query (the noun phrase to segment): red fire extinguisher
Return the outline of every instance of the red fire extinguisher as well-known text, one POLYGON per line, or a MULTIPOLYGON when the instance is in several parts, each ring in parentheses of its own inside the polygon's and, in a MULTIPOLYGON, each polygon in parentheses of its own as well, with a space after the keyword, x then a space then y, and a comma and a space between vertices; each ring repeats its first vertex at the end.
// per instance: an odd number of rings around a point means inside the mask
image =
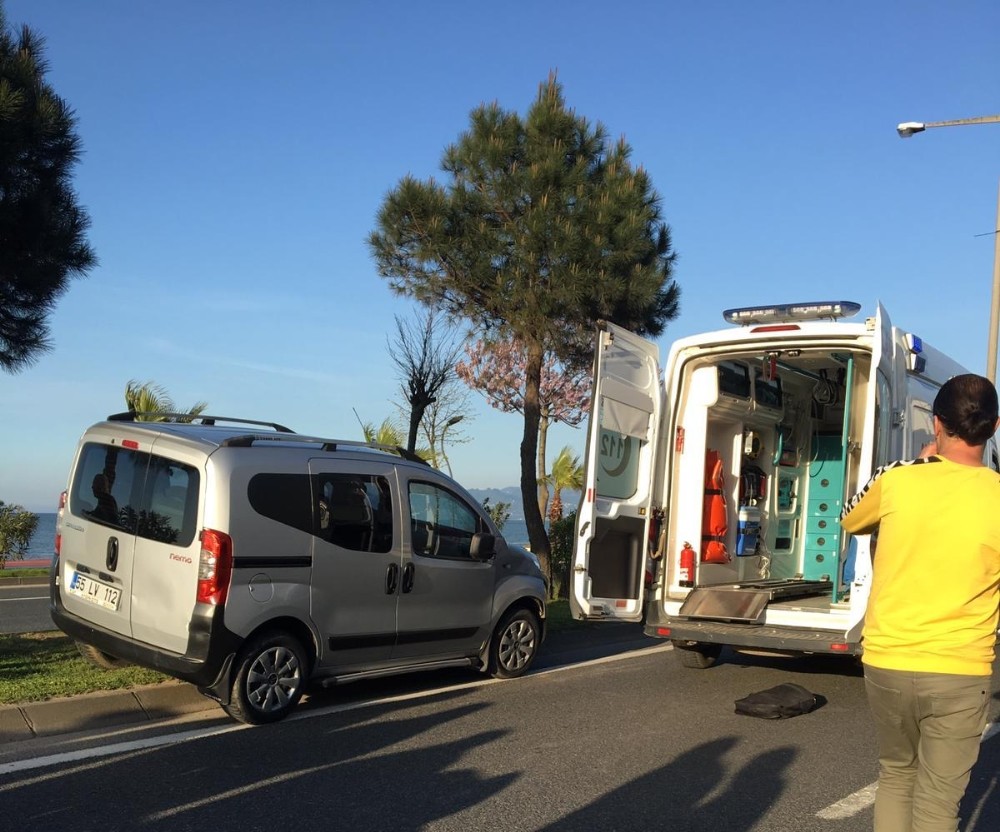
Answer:
POLYGON ((689 542, 685 542, 680 553, 679 576, 678 585, 685 587, 693 587, 694 581, 696 557, 696 553, 689 542))

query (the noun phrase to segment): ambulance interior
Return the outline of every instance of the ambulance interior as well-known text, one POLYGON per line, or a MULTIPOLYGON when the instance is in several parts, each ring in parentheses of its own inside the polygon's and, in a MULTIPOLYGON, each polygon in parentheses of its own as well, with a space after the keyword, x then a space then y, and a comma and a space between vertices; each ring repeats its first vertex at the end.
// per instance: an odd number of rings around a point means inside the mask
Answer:
POLYGON ((804 347, 690 358, 684 365, 671 420, 670 491, 663 553, 668 564, 666 596, 687 599, 679 612, 696 617, 761 620, 764 606, 804 606, 817 609, 845 603, 853 576, 853 548, 838 523, 845 496, 857 491, 861 441, 869 385, 870 353, 804 347), (739 593, 695 592, 691 589, 722 586, 752 590, 741 599, 739 593), (757 604, 754 609, 741 609, 743 603, 757 604))

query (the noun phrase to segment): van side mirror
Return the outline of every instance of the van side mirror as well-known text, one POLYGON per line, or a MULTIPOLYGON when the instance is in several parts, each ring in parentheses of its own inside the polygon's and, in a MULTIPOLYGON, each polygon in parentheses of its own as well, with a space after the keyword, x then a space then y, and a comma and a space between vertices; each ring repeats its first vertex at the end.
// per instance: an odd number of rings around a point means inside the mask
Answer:
POLYGON ((470 558, 477 560, 487 560, 495 554, 495 546, 496 540, 494 535, 486 533, 478 533, 473 535, 470 544, 470 558))

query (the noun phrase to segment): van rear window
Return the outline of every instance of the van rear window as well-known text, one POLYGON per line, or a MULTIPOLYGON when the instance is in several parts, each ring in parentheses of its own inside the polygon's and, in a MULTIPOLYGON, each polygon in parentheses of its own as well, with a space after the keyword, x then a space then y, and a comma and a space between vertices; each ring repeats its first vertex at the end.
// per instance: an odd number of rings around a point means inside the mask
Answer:
POLYGON ((163 457, 137 451, 94 443, 86 443, 82 450, 70 491, 69 510, 74 516, 150 540, 187 547, 195 538, 200 477, 195 468, 163 457))

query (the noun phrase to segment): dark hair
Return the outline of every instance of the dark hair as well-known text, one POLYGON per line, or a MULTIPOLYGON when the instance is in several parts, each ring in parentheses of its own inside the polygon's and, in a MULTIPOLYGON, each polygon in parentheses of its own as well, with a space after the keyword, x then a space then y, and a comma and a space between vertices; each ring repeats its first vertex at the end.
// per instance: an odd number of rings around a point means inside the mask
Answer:
POLYGON ((983 445, 994 434, 998 417, 998 395, 993 385, 987 378, 974 374, 963 374, 952 378, 945 383, 936 395, 933 405, 933 414, 938 417, 946 433, 959 438, 971 446, 983 445))

